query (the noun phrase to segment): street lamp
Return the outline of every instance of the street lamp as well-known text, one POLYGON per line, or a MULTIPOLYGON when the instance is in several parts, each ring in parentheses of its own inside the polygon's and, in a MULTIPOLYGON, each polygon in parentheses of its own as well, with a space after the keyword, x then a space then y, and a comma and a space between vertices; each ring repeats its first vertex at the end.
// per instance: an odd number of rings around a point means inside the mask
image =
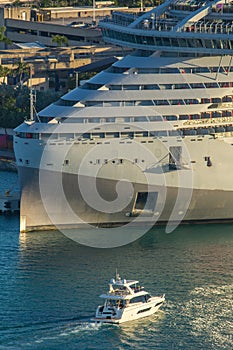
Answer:
POLYGON ((155 28, 155 15, 153 12, 150 17, 152 21, 152 30, 156 29, 155 28))

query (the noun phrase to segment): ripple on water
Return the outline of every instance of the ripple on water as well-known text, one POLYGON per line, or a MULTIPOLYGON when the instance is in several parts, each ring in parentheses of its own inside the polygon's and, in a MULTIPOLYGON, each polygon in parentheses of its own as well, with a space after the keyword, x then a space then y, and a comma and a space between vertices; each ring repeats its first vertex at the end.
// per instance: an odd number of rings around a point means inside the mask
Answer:
POLYGON ((202 335, 209 339, 213 346, 223 349, 230 349, 232 345, 233 324, 229 321, 232 317, 233 303, 232 297, 233 285, 222 285, 224 286, 207 285, 209 286, 196 288, 190 293, 191 299, 184 304, 184 310, 183 308, 184 315, 189 320, 191 327, 191 331, 194 336, 198 336, 202 335))

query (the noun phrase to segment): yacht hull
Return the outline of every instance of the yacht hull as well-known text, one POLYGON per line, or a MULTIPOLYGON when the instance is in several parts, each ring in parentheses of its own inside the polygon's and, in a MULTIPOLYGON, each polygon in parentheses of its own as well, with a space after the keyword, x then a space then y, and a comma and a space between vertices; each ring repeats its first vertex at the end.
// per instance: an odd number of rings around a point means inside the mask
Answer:
POLYGON ((129 307, 125 308, 122 314, 122 317, 118 319, 113 317, 111 319, 110 316, 107 318, 96 317, 91 320, 100 323, 119 324, 127 322, 136 320, 150 316, 156 313, 162 305, 165 299, 163 297, 162 299, 158 301, 158 298, 152 298, 151 302, 144 303, 141 305, 133 307, 129 307))

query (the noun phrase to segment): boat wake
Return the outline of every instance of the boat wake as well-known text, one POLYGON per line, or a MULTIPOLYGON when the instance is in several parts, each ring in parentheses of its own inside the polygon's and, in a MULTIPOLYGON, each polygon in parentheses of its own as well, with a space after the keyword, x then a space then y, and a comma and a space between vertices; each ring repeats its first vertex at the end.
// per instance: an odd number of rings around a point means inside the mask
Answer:
POLYGON ((4 339, 4 347, 2 347, 0 342, 0 349, 16 349, 19 342, 24 349, 30 349, 36 346, 41 346, 42 349, 44 346, 49 347, 58 342, 62 344, 66 342, 68 338, 74 337, 78 337, 79 341, 84 338, 93 334, 100 329, 101 325, 91 321, 90 317, 84 317, 82 318, 77 318, 61 320, 56 320, 51 322, 47 321, 38 323, 31 324, 27 324, 18 326, 6 328, 0 330, 0 336, 3 341, 4 339), (25 339, 25 334, 27 334, 27 339, 25 339))
POLYGON ((80 321, 73 325, 69 325, 66 329, 59 334, 59 336, 68 336, 78 334, 84 332, 98 331, 101 326, 101 324, 98 324, 89 320, 90 321, 84 320, 86 321, 80 321))

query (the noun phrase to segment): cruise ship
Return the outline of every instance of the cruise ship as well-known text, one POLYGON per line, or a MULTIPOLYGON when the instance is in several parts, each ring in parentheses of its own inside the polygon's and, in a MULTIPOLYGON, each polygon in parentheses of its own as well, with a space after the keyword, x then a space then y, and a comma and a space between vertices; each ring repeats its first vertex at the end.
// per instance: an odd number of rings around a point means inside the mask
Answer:
POLYGON ((118 60, 110 67, 90 79, 38 113, 33 120, 28 120, 15 129, 14 147, 19 173, 21 191, 20 230, 24 231, 60 228, 82 228, 86 225, 96 228, 122 227, 161 223, 177 225, 181 222, 225 222, 233 219, 233 60, 233 1, 169 0, 150 11, 138 15, 127 13, 114 12, 111 18, 104 19, 100 24, 104 39, 108 43, 134 49, 131 54, 118 60))

